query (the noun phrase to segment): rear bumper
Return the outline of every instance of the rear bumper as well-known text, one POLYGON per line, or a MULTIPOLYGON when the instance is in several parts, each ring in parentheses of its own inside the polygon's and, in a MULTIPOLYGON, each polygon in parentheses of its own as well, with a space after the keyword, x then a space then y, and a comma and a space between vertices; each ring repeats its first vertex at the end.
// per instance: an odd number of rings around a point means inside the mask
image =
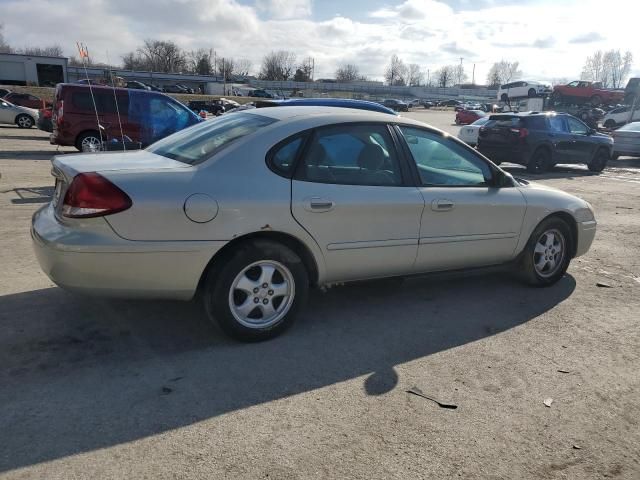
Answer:
POLYGON ((226 242, 150 242, 128 241, 117 236, 103 219, 91 219, 91 229, 84 225, 77 228, 62 224, 56 217, 50 204, 33 214, 31 232, 35 254, 44 273, 55 283, 65 289, 85 294, 129 298, 159 298, 189 300, 194 296, 201 276, 210 260, 226 242))
POLYGON ((596 233, 597 223, 594 219, 593 221, 578 222, 577 227, 577 231, 578 235, 576 249, 575 257, 583 255, 588 251, 592 244, 596 233))

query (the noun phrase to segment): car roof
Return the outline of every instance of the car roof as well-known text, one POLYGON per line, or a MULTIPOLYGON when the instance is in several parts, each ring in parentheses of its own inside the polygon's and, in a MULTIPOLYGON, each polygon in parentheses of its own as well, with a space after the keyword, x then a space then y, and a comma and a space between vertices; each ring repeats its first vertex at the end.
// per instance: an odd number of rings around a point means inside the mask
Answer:
POLYGON ((418 121, 405 117, 378 112, 360 109, 338 107, 316 106, 299 106, 295 108, 269 107, 241 111, 242 114, 261 115, 283 121, 294 120, 305 118, 315 117, 318 125, 345 122, 392 122, 398 124, 414 125, 428 128, 432 130, 438 130, 438 129, 418 121))
POLYGON ((304 99, 273 100, 257 101, 255 106, 262 108, 270 105, 287 106, 328 106, 375 111, 388 114, 397 115, 394 111, 378 103, 369 101, 348 99, 326 98, 302 98, 304 99))

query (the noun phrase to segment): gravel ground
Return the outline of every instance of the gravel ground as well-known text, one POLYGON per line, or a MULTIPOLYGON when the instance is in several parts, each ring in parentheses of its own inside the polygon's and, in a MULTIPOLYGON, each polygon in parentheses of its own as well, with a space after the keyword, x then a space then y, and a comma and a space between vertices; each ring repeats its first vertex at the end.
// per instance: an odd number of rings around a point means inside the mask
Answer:
MULTIPOLYGON (((573 261, 566 277, 550 289, 531 289, 502 274, 444 276, 410 279, 400 286, 382 281, 351 285, 311 294, 310 305, 292 331, 272 341, 255 345, 234 344, 209 327, 197 305, 174 302, 145 302, 97 300, 69 294, 54 286, 41 272, 34 257, 29 236, 30 217, 53 193, 49 159, 54 150, 42 131, 0 127, 0 478, 101 478, 404 479, 408 478, 525 479, 640 478, 640 174, 640 160, 620 159, 599 176, 580 166, 559 166, 538 180, 581 196, 594 205, 600 228, 590 253, 573 261), (459 406, 448 410, 406 391, 415 387, 441 401, 459 406), (542 402, 552 397, 550 408, 542 402)), ((455 133, 452 112, 417 112, 408 114, 455 133)), ((528 179, 523 168, 508 169, 528 179)))

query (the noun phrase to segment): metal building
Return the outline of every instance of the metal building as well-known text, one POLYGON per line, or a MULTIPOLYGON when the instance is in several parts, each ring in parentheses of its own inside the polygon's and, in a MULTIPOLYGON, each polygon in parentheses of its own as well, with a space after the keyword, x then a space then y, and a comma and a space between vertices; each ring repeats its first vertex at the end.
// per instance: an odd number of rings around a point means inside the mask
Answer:
POLYGON ((0 53, 0 84, 9 85, 24 85, 47 86, 54 86, 58 83, 67 81, 67 70, 68 58, 64 57, 56 57, 32 55, 14 54, 0 53))

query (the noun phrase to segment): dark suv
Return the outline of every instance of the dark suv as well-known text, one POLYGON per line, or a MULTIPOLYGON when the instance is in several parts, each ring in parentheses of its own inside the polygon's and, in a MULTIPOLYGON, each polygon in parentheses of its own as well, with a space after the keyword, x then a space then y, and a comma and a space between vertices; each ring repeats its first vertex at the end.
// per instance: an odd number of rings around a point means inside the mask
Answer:
POLYGON ((408 112, 409 110, 408 104, 402 101, 395 99, 387 99, 382 102, 382 105, 393 110, 397 112, 408 112))
POLYGON ((528 171, 534 173, 546 171, 558 163, 570 164, 585 163, 591 171, 598 172, 604 169, 611 155, 613 144, 611 137, 598 133, 578 119, 565 113, 545 112, 528 112, 491 115, 488 122, 480 129, 477 146, 478 150, 497 164, 508 162, 525 165, 528 171))

